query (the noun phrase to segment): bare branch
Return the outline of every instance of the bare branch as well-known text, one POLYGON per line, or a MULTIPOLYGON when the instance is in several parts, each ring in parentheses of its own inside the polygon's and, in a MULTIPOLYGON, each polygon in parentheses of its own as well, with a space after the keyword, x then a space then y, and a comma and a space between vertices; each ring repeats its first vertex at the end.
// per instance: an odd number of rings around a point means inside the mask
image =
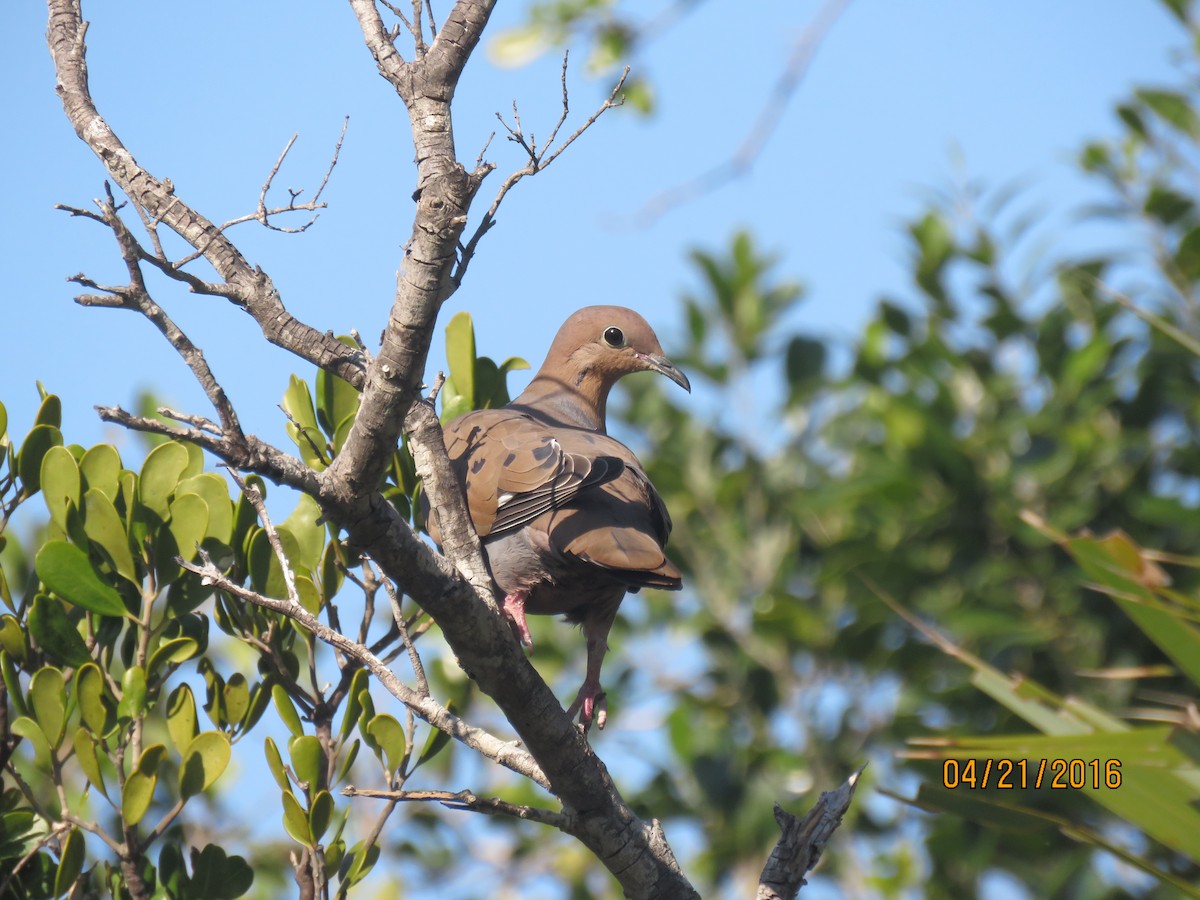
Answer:
MULTIPOLYGON (((460 284, 482 238, 495 224, 495 215, 508 192, 524 177, 534 175, 548 167, 578 138, 594 124, 606 110, 623 105, 620 93, 631 70, 627 66, 608 97, 595 112, 552 153, 549 152, 557 135, 569 112, 569 106, 566 79, 567 56, 564 55, 562 80, 563 96, 563 111, 540 155, 536 150, 536 145, 531 136, 527 142, 521 128, 521 123, 514 104, 514 125, 510 127, 497 112, 497 117, 509 133, 509 138, 524 148, 530 160, 525 167, 510 174, 502 184, 490 207, 466 244, 460 245, 458 265, 453 274, 454 284, 460 284)), ((495 166, 485 168, 477 165, 476 174, 481 181, 495 166)))
POLYGON ((755 900, 792 900, 805 883, 805 876, 817 863, 828 841, 848 810, 859 778, 865 766, 860 768, 835 790, 822 793, 807 815, 802 820, 787 812, 777 803, 774 808, 775 817, 783 833, 763 869, 755 900))
POLYGON ((851 0, 827 0, 816 17, 795 43, 788 62, 751 127, 732 157, 698 176, 660 192, 651 198, 633 218, 634 227, 646 227, 667 212, 744 175, 751 169, 780 123, 787 105, 806 75, 813 60, 832 27, 851 0))
POLYGON ((436 802, 450 809, 475 811, 489 815, 516 818, 548 825, 570 834, 573 825, 572 818, 567 814, 537 807, 513 804, 498 798, 480 797, 468 790, 456 792, 438 790, 396 791, 383 791, 364 789, 348 786, 341 791, 344 796, 381 798, 399 802, 436 802))
POLYGON ((265 597, 234 582, 218 569, 202 547, 199 551, 201 565, 178 559, 180 565, 201 577, 203 584, 212 585, 239 599, 282 614, 294 620, 321 640, 363 665, 376 677, 384 688, 426 722, 503 766, 530 779, 544 788, 549 789, 549 782, 532 756, 512 742, 504 742, 483 730, 470 725, 447 710, 428 695, 422 696, 400 681, 388 667, 365 647, 323 624, 296 602, 265 597))
POLYGON ((268 340, 321 367, 326 368, 354 384, 362 384, 362 366, 356 354, 330 334, 323 333, 295 319, 287 311, 269 277, 260 268, 254 267, 214 224, 176 196, 170 180, 160 180, 140 166, 96 108, 88 84, 85 38, 87 27, 82 18, 79 0, 50 0, 49 43, 56 70, 58 91, 66 114, 79 137, 94 151, 121 189, 154 222, 163 222, 201 253, 227 283, 236 289, 231 299, 253 317, 268 340))
POLYGON ((226 465, 226 469, 239 488, 258 514, 271 547, 281 569, 289 600, 295 607, 300 607, 300 599, 295 583, 295 578, 278 533, 269 516, 261 493, 256 486, 250 485, 232 466, 226 465))

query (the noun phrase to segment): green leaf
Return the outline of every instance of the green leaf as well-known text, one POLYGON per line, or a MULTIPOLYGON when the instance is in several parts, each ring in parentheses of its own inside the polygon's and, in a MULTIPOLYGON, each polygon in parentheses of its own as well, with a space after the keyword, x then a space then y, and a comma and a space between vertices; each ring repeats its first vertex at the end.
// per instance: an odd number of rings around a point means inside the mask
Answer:
POLYGON ((319 843, 326 832, 334 812, 334 801, 328 790, 321 790, 313 799, 309 812, 309 827, 314 843, 319 843))
POLYGON ((11 723, 10 729, 13 733, 29 741, 33 745, 36 757, 47 765, 52 751, 51 746, 43 729, 32 719, 26 716, 20 716, 11 723))
POLYGON ((533 61, 550 47, 554 39, 547 27, 537 22, 529 22, 523 25, 500 30, 487 45, 487 56, 490 62, 502 68, 520 68, 533 61))
POLYGON ((211 472, 194 476, 181 481, 176 491, 177 495, 192 494, 202 497, 207 507, 208 520, 206 536, 228 546, 232 538, 234 509, 227 484, 221 476, 211 472))
POLYGON ((212 786, 225 770, 231 757, 231 746, 229 737, 221 731, 208 731, 198 735, 193 739, 184 753, 180 769, 180 796, 186 798, 198 794, 212 786))
POLYGON ((476 348, 472 318, 468 312, 458 312, 446 326, 445 333, 446 356, 449 369, 449 378, 453 380, 455 392, 462 397, 468 410, 476 408, 475 374, 476 348))
POLYGON ((109 495, 96 488, 90 488, 83 496, 84 529, 88 538, 98 544, 111 561, 116 571, 129 582, 140 587, 141 583, 129 545, 127 531, 109 495))
POLYGON ((82 832, 77 828, 72 828, 63 842, 59 862, 55 876, 54 886, 55 896, 62 896, 68 893, 81 873, 85 857, 85 848, 82 832))
POLYGON ((163 643, 153 652, 147 667, 148 673, 153 677, 164 664, 169 663, 178 664, 194 657, 199 651, 199 643, 192 637, 178 637, 163 643))
POLYGON ((61 429, 62 415, 61 400, 57 395, 45 392, 39 381, 39 391, 42 396, 42 401, 35 418, 35 425, 45 424, 61 429))
MULTIPOLYGON (((414 769, 435 758, 450 742, 450 735, 442 730, 431 727, 429 734, 414 769)), ((453 701, 447 704, 447 709, 453 713, 453 701)))
POLYGON ((300 782, 306 785, 311 794, 326 787, 326 759, 320 740, 314 735, 303 735, 292 739, 289 743, 289 752, 293 771, 300 782))
POLYGON ((369 684, 369 677, 366 669, 360 668, 353 675, 346 697, 342 721, 338 731, 339 741, 345 741, 358 721, 362 708, 359 697, 360 692, 366 690, 369 684))
POLYGON ((368 727, 370 733, 386 757, 386 763, 390 772, 397 773, 403 765, 406 751, 406 736, 403 726, 392 716, 388 714, 379 714, 372 719, 368 727))
POLYGON ((311 833, 308 818, 296 797, 290 792, 285 791, 282 795, 283 812, 283 823, 286 831, 294 840, 306 846, 310 846, 314 844, 311 833))
POLYGON ((352 886, 366 877, 377 862, 380 855, 380 848, 377 842, 366 843, 361 841, 354 845, 351 851, 351 859, 343 883, 348 886, 352 886))
POLYGON ((85 728, 81 727, 75 731, 73 742, 76 758, 88 781, 93 785, 106 797, 108 796, 97 752, 98 742, 85 728))
POLYGON ((108 711, 104 702, 105 684, 102 672, 96 663, 88 662, 77 670, 73 679, 73 687, 75 703, 79 710, 83 725, 94 734, 101 735, 107 731, 108 711))
POLYGON ((173 537, 180 556, 185 560, 191 561, 196 556, 198 544, 205 538, 208 527, 209 513, 207 503, 199 494, 185 493, 176 496, 169 505, 170 514, 169 529, 173 537))
POLYGON ((295 567, 301 567, 309 572, 313 572, 317 569, 325 543, 326 527, 318 522, 322 514, 320 507, 313 498, 306 494, 301 494, 297 505, 291 514, 279 527, 279 531, 289 533, 294 539, 297 553, 289 554, 289 562, 295 567))
POLYGON ((324 469, 328 464, 325 454, 325 439, 319 427, 311 394, 307 383, 293 374, 289 379, 289 385, 283 397, 282 406, 290 418, 286 428, 288 435, 297 445, 301 457, 307 465, 319 471, 324 469))
POLYGON ((338 784, 345 778, 350 771, 356 759, 362 744, 360 740, 356 739, 349 745, 349 749, 344 752, 338 766, 333 783, 338 784))
POLYGON ((121 809, 125 825, 131 827, 139 823, 149 809, 157 783, 157 775, 147 775, 135 770, 127 778, 122 792, 121 809))
POLYGON ((40 594, 35 597, 28 616, 29 631, 39 647, 54 661, 65 666, 80 666, 88 662, 91 658, 84 640, 61 603, 49 597, 40 594))
POLYGON ((1137 97, 1162 120, 1184 134, 1194 138, 1200 133, 1200 119, 1186 97, 1174 91, 1147 89, 1142 89, 1135 92, 1137 97))
POLYGON ((182 756, 198 734, 196 705, 192 689, 186 684, 181 684, 172 691, 168 698, 166 714, 168 733, 177 751, 182 756))
POLYGON ((20 683, 12 657, 7 650, 0 650, 0 673, 8 696, 9 702, 13 704, 14 710, 19 717, 28 717, 29 711, 24 700, 24 692, 20 683))
POLYGON ((25 496, 32 496, 40 490, 40 476, 42 460, 51 448, 63 445, 63 439, 58 427, 46 424, 40 424, 33 427, 23 441, 17 456, 16 470, 22 485, 25 496))
POLYGON ((20 661, 24 661, 27 655, 25 633, 16 617, 5 613, 0 619, 0 647, 8 653, 11 658, 20 661))
POLYGON ((208 900, 232 900, 245 894, 253 884, 254 872, 243 857, 235 855, 229 857, 221 847, 209 843, 199 852, 192 850, 192 867, 191 892, 187 895, 208 900))
POLYGON ((281 720, 288 729, 293 737, 297 738, 303 735, 303 727, 299 716, 285 688, 277 683, 272 686, 271 693, 273 702, 281 720))
POLYGON ((129 616, 124 604, 117 591, 100 580, 83 551, 63 541, 50 541, 41 548, 35 560, 35 569, 40 579, 51 591, 74 605, 98 614, 116 616, 129 616))
POLYGON ((52 747, 56 749, 60 744, 64 735, 66 719, 66 698, 65 681, 61 671, 51 666, 47 666, 38 670, 31 679, 29 690, 29 703, 35 718, 52 747))
POLYGON ((169 498, 175 491, 189 463, 189 455, 185 446, 171 440, 156 447, 146 457, 138 483, 139 499, 143 506, 157 515, 160 521, 166 522, 169 517, 169 498))
POLYGON ((1175 264, 1183 276, 1190 281, 1200 280, 1200 226, 1188 231, 1181 239, 1175 253, 1175 264))
POLYGON ((125 672, 122 679, 122 696, 118 704, 117 711, 118 719, 134 719, 141 715, 145 709, 147 694, 147 686, 144 668, 137 666, 131 666, 125 672))
MULTIPOLYGON (((337 426, 348 418, 353 418, 357 413, 360 400, 360 393, 345 380, 323 369, 319 369, 316 376, 317 412, 319 424, 329 438, 333 438, 337 426)), ((357 349, 357 345, 351 337, 339 336, 338 340, 350 347, 357 349)))
POLYGON ((7 434, 8 418, 6 408, 2 402, 0 402, 0 441, 1 443, 7 434))
POLYGON ((87 490, 95 490, 103 494, 111 501, 115 500, 120 490, 119 480, 122 464, 118 451, 110 444, 98 444, 89 449, 80 461, 79 466, 87 490))
POLYGON ((292 792, 292 786, 278 748, 272 738, 266 737, 264 744, 264 750, 269 770, 281 789, 286 792, 292 792))
POLYGON ((64 531, 68 531, 67 516, 68 506, 79 507, 81 496, 81 478, 78 465, 68 449, 61 446, 51 446, 42 458, 39 476, 42 493, 52 521, 64 531))
POLYGON ((160 766, 167 757, 167 747, 161 743, 146 747, 137 763, 137 771, 148 776, 156 775, 160 766))
POLYGON ((246 678, 240 673, 233 673, 227 681, 224 687, 224 699, 225 713, 229 722, 238 723, 242 721, 249 707, 250 699, 250 693, 246 678))

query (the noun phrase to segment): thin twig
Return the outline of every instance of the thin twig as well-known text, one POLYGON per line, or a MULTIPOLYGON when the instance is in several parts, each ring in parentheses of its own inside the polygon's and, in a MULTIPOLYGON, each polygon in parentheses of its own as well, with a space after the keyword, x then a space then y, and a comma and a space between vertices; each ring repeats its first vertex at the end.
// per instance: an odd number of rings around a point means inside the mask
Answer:
POLYGON ((468 790, 455 792, 440 790, 394 791, 383 791, 364 789, 348 786, 342 790, 342 795, 379 798, 397 802, 436 802, 450 809, 468 810, 489 815, 510 817, 546 824, 568 833, 572 826, 572 817, 566 814, 542 808, 514 804, 494 797, 480 797, 468 790))
POLYGON ((703 173, 654 195, 633 218, 633 227, 645 227, 666 213, 746 174, 761 154, 781 122, 787 105, 806 75, 812 62, 835 22, 849 5, 850 0, 828 0, 795 43, 786 67, 779 77, 755 120, 732 157, 703 173))

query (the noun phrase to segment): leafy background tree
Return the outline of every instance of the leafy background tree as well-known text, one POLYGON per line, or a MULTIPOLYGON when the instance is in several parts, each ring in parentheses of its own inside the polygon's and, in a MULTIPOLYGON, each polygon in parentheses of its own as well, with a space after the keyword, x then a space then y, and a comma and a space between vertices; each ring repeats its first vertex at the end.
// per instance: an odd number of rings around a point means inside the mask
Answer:
MULTIPOLYGON (((1085 148, 1080 165, 1100 178, 1111 204, 1100 212, 1121 223, 1121 252, 1078 256, 1067 234, 1049 248, 1031 246, 1024 194, 969 186, 936 199, 909 224, 911 286, 893 291, 848 349, 795 325, 804 293, 751 232, 691 254, 696 286, 681 300, 673 356, 707 382, 700 416, 651 384, 631 382, 623 414, 677 522, 672 544, 691 576, 692 593, 625 604, 609 681, 638 727, 603 737, 641 761, 621 781, 635 808, 665 818, 668 834, 694 835, 690 860, 706 894, 741 893, 775 837, 771 801, 828 786, 869 758, 868 781, 911 796, 916 772, 892 760, 906 738, 938 734, 1019 732, 1020 722, 970 686, 968 669, 932 648, 880 601, 875 584, 994 665, 1113 710, 1132 702, 1130 681, 1087 676, 1106 667, 1164 664, 1162 654, 1113 607, 1083 590, 1077 565, 1020 517, 1031 509, 1062 530, 1123 528, 1144 545, 1186 555, 1194 494, 1194 355, 1129 312, 1115 292, 1191 334, 1196 192, 1182 174, 1198 137, 1190 93, 1143 89, 1119 108, 1119 138, 1085 148)), ((467 783, 528 802, 511 780, 477 768, 458 747, 405 746, 405 725, 381 707, 365 711, 351 671, 327 720, 327 773, 312 768, 313 726, 292 716, 312 710, 302 669, 319 655, 310 637, 283 625, 253 666, 244 652, 214 648, 191 604, 211 601, 176 568, 172 552, 188 545, 186 497, 204 497, 203 539, 228 547, 248 582, 277 596, 283 588, 248 500, 229 501, 228 533, 196 454, 170 445, 141 461, 121 459, 141 481, 109 498, 117 521, 145 550, 124 582, 176 613, 145 647, 148 707, 101 696, 89 719, 79 698, 74 758, 84 760, 95 730, 157 733, 125 781, 171 784, 192 803, 209 802, 187 777, 189 759, 199 759, 205 786, 228 741, 240 754, 277 715, 268 759, 291 849, 324 841, 330 873, 345 863, 343 885, 369 866, 368 825, 337 846, 333 793, 348 754, 363 755, 353 781, 382 780, 420 758, 439 783, 467 783), (190 690, 210 721, 187 711, 190 690), (145 501, 145 479, 165 485, 145 501)), ((1097 864, 1095 851, 1055 835, 1010 833, 919 814, 862 794, 819 879, 852 892, 959 896, 977 891, 984 871, 1006 872, 1031 894, 1169 891, 1097 864)), ((384 832, 380 856, 417 884, 467 855, 467 844, 490 842, 514 891, 546 889, 548 878, 583 896, 611 891, 578 847, 535 828, 494 826, 420 808, 384 832)), ((119 569, 121 552, 72 522, 70 509, 46 500, 49 531, 7 546, 4 569, 21 622, 3 629, 9 661, 70 665, 78 649, 33 581, 35 548, 100 545, 99 565, 119 569)), ((246 846, 261 897, 284 889, 283 835, 260 833, 187 861, 176 848, 153 856, 161 880, 180 886, 209 877, 237 886, 244 868, 230 855, 246 846)), ((86 454, 63 449, 57 405, 48 395, 12 463, 13 489, 77 467, 81 474, 76 510, 97 499, 86 454)), ((299 454, 337 444, 353 401, 325 376, 310 391, 294 380, 284 396, 299 454)), ((345 576, 312 511, 301 505, 281 526, 315 596, 328 602, 345 576)), ((68 739, 52 722, 60 690, 52 673, 35 684, 14 670, 10 679, 49 744, 68 739)), ((574 634, 541 622, 537 664, 563 695, 573 677, 574 634)), ((428 672, 436 695, 487 721, 491 708, 445 660, 434 658, 428 672)), ((68 884, 79 849, 48 846, 25 871, 50 889, 68 884)), ((214 623, 251 644, 268 620, 218 599, 214 623)), ((1083 796, 1051 797, 1062 814, 1103 828, 1105 820, 1083 796)), ((163 847, 204 846, 202 815, 186 834, 163 829, 163 847)), ((1194 876, 1193 864, 1150 844, 1143 853, 1164 868, 1194 876)), ((403 453, 391 472, 396 503, 415 487, 403 453)), ((22 859, 41 834, 16 831, 11 859, 22 859)), ((36 768, 37 732, 29 728, 17 753, 36 768)), ((1161 669, 1157 689, 1184 693, 1188 682, 1161 669)), ((140 640, 110 651, 130 671, 140 640)), ((142 813, 155 823, 175 802, 156 800, 142 813)), ((14 809, 7 820, 34 828, 36 817, 14 809)), ((1182 593, 1194 589, 1186 569, 1172 573, 1182 593)), ((598 53, 613 40, 611 30, 597 29, 598 53)), ((388 605, 371 584, 356 593, 388 605)), ((479 338, 481 352, 503 355, 490 339, 479 338)), ((472 894, 469 868, 456 890, 472 894)))

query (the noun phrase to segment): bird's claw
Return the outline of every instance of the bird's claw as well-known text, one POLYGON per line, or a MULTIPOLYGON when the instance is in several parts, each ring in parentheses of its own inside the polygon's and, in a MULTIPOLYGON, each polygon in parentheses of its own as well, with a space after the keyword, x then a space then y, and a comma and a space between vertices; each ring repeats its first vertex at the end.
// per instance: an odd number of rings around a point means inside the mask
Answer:
POLYGON ((603 730, 606 724, 607 716, 607 696, 598 683, 585 682, 571 706, 567 712, 569 718, 573 719, 578 711, 579 717, 579 725, 586 734, 594 720, 598 730, 603 730))
POLYGON ((502 606, 502 610, 514 628, 521 644, 528 654, 532 655, 534 647, 533 641, 526 621, 525 608, 526 595, 521 592, 514 592, 505 596, 502 606))

